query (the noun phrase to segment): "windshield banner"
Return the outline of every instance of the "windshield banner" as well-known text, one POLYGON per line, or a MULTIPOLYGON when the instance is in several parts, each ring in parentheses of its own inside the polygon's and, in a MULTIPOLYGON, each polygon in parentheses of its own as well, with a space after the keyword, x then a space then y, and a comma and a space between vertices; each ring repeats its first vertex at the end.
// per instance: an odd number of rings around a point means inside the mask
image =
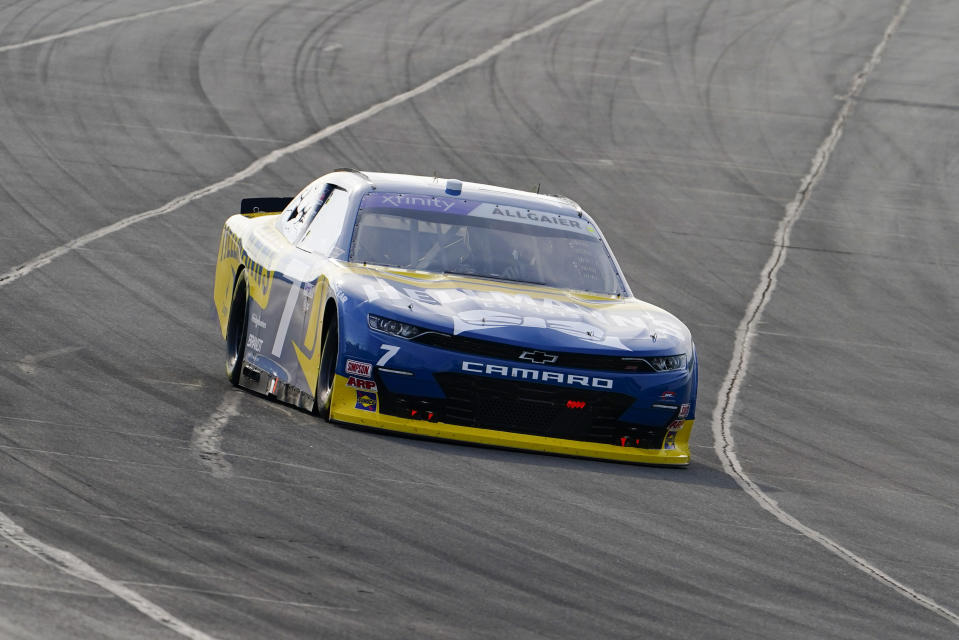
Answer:
POLYGON ((596 235, 594 228, 584 219, 568 215, 557 214, 541 211, 462 199, 392 193, 370 192, 363 199, 360 209, 374 208, 385 209, 391 208, 456 214, 469 216, 564 230, 585 235, 596 235))

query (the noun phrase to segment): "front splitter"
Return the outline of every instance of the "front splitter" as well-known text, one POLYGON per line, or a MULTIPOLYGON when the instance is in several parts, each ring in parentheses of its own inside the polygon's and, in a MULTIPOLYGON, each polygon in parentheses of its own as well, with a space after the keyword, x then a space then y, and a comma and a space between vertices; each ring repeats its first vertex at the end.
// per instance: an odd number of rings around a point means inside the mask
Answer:
POLYGON ((664 445, 672 448, 654 449, 620 446, 550 437, 524 434, 421 420, 413 420, 379 413, 379 408, 376 396, 347 386, 345 377, 337 375, 335 379, 333 399, 330 417, 333 421, 425 437, 505 448, 615 461, 657 465, 686 466, 690 460, 688 443, 694 420, 686 420, 681 428, 664 445))

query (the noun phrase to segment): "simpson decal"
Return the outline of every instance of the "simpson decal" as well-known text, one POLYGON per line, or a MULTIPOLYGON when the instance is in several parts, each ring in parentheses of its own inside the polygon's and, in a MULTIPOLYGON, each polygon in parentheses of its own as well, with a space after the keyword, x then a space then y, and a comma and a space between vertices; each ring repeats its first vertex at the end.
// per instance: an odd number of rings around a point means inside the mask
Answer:
POLYGON ((372 368, 371 364, 353 360, 347 360, 346 367, 346 371, 347 375, 354 376, 370 377, 372 368))

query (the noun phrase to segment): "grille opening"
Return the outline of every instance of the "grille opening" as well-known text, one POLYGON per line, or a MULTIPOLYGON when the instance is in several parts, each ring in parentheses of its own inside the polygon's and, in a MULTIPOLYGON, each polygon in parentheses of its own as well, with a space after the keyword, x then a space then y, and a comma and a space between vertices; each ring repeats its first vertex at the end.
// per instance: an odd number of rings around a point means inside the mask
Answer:
POLYGON ((633 403, 633 398, 624 394, 603 391, 482 377, 458 373, 441 373, 434 375, 447 398, 442 399, 396 394, 380 385, 380 411, 384 414, 410 418, 410 407, 428 406, 435 412, 436 420, 450 424, 525 434, 642 448, 661 449, 667 427, 642 425, 620 421, 620 417, 633 403))

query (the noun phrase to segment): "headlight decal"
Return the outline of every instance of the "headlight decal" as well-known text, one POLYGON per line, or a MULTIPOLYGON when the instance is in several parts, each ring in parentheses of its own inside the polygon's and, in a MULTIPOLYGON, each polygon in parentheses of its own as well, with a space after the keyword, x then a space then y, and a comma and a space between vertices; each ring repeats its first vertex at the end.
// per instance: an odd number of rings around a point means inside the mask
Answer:
POLYGON ((372 314, 368 314, 368 324, 370 329, 390 335, 406 339, 411 339, 429 331, 429 330, 407 323, 396 320, 386 318, 372 314))
POLYGON ((677 355, 648 357, 643 359, 656 371, 660 372, 680 370, 686 368, 687 357, 686 354, 681 354, 677 355))
POLYGON ((660 356, 632 357, 623 358, 624 361, 641 361, 646 363, 653 372, 665 372, 682 370, 687 368, 687 363, 688 359, 687 354, 676 354, 678 355, 660 356))

